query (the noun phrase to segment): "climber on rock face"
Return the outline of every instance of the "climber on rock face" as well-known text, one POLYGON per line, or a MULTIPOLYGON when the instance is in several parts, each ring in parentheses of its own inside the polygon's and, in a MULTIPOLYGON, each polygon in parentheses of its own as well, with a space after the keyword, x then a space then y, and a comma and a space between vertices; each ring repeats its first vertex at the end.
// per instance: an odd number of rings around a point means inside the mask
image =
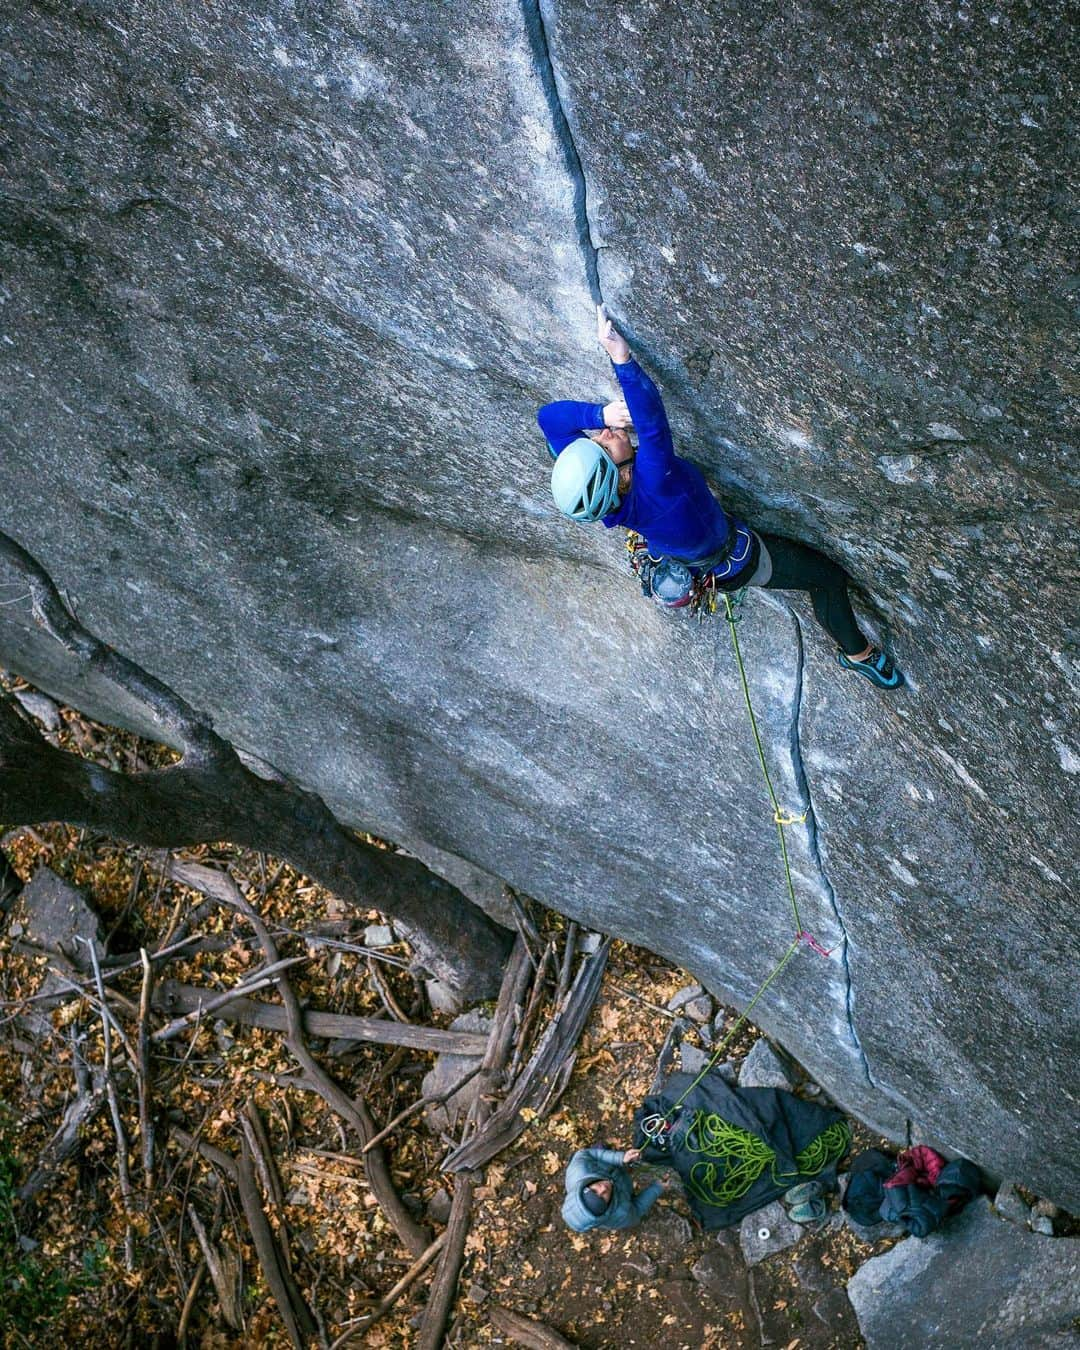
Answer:
POLYGON ((703 585, 716 591, 734 592, 748 586, 809 591, 817 619, 838 645, 838 663, 884 689, 895 689, 904 679, 885 653, 871 644, 860 630, 848 598, 846 574, 836 563, 806 545, 779 536, 759 533, 727 513, 712 494, 700 469, 677 454, 658 388, 636 361, 602 305, 597 309, 599 341, 610 357, 624 398, 603 405, 570 401, 554 401, 539 409, 538 420, 553 458, 552 491, 557 507, 571 519, 625 527, 644 538, 640 559, 644 588, 661 606, 686 606, 703 585), (635 451, 627 429, 632 426, 639 440, 635 451))
POLYGON ((656 1181, 637 1195, 628 1167, 640 1160, 641 1153, 639 1149, 615 1150, 593 1147, 577 1151, 569 1162, 565 1178, 566 1195, 562 1208, 563 1219, 573 1231, 584 1232, 594 1228, 623 1229, 634 1226, 648 1214, 665 1187, 656 1181))

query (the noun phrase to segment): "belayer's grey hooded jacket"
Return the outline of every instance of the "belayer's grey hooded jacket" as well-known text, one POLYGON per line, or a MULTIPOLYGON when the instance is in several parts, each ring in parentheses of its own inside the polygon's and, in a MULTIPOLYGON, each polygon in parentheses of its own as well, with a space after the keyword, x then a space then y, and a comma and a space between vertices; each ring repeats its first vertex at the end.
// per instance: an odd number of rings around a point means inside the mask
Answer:
POLYGON ((634 1185, 630 1173, 624 1164, 622 1151, 600 1148, 586 1148, 575 1153, 568 1166, 565 1178, 566 1196, 562 1208, 562 1217, 571 1229, 581 1233, 594 1228, 621 1229, 635 1226, 650 1210, 664 1188, 654 1182, 638 1195, 634 1195, 634 1185), (594 1215, 587 1209, 581 1195, 583 1189, 597 1180, 610 1180, 613 1185, 612 1201, 602 1214, 594 1215))

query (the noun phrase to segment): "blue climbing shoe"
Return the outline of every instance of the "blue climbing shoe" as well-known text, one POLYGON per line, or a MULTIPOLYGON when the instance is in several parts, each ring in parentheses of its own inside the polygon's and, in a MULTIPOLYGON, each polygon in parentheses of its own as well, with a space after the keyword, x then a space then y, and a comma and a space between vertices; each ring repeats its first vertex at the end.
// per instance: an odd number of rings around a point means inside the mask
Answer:
POLYGON ((881 649, 873 648, 870 654, 865 660, 857 661, 851 659, 841 651, 837 651, 837 659, 842 668, 859 673, 868 679, 876 686, 883 689, 895 689, 903 684, 904 678, 901 672, 894 667, 890 659, 881 649))
POLYGON ((821 1198, 825 1195, 826 1187, 817 1179, 802 1183, 791 1188, 783 1195, 782 1200, 786 1206, 796 1207, 821 1198))
POLYGON ((803 1225, 821 1221, 826 1217, 827 1209, 825 1199, 816 1198, 799 1205, 793 1206, 788 1212, 788 1217, 795 1223, 803 1225))

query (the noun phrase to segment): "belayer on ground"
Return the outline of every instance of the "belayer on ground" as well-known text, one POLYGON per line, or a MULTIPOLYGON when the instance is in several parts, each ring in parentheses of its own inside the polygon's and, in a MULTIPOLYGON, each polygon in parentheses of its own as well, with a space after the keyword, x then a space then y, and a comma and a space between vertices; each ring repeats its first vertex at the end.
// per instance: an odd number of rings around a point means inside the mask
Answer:
POLYGON ((809 591, 817 619, 837 643, 838 663, 884 689, 895 689, 904 679, 884 652, 872 645, 859 628, 848 595, 846 574, 838 565, 813 548, 780 536, 760 533, 725 511, 711 492, 699 467, 677 455, 662 399, 653 381, 635 359, 601 305, 598 309, 598 338, 610 357, 624 398, 605 405, 564 400, 547 403, 537 415, 554 461, 551 483, 556 506, 572 520, 624 527, 645 540, 634 561, 645 591, 664 607, 678 608, 698 602, 704 592, 736 592, 748 586, 809 591), (627 430, 632 426, 638 438, 636 451, 627 430))
POLYGON ((563 1219, 573 1231, 584 1232, 594 1228, 621 1229, 633 1227, 647 1215, 665 1188, 663 1184, 654 1182, 637 1194, 629 1168, 641 1160, 640 1149, 615 1150, 599 1147, 580 1149, 573 1155, 565 1175, 566 1194, 562 1208, 563 1219))

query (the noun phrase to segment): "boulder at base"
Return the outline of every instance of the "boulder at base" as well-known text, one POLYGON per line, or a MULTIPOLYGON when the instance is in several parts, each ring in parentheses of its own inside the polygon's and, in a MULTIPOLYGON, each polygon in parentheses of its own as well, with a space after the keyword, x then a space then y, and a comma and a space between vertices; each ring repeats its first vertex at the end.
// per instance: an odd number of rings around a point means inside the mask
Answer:
POLYGON ((910 1238, 861 1266, 847 1286, 868 1350, 960 1350, 964 1347, 992 1346, 997 1350, 1032 1350, 1036 1347, 1073 1345, 1073 1323, 1080 1309, 1080 1243, 1073 1239, 1047 1239, 1029 1233, 995 1216, 987 1199, 982 1197, 927 1240, 910 1238))

